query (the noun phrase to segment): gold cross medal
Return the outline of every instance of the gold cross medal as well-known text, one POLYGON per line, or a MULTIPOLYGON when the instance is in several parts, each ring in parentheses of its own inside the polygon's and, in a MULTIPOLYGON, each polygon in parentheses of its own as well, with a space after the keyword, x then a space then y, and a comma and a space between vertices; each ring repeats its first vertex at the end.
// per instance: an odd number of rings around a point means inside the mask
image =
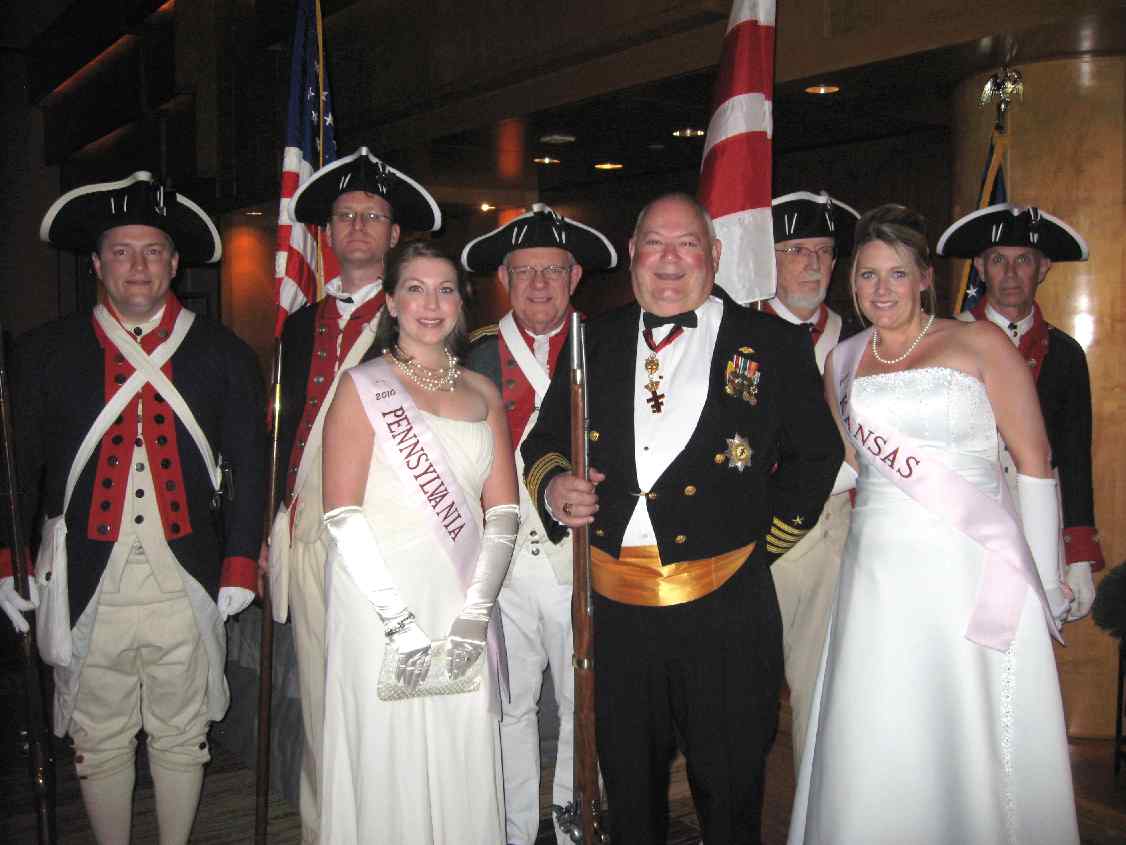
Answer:
POLYGON ((744 436, 737 433, 730 438, 726 438, 727 447, 726 456, 728 460, 728 465, 741 473, 744 469, 750 465, 753 450, 744 436))
POLYGON ((666 398, 665 394, 659 392, 661 376, 657 375, 660 365, 659 359, 652 353, 645 359, 644 366, 649 379, 644 388, 651 394, 645 400, 650 406, 652 413, 659 414, 663 409, 663 403, 666 398))
POLYGON ((725 391, 728 395, 740 397, 752 405, 756 405, 758 401, 759 383, 760 378, 759 363, 748 357, 755 352, 752 347, 744 346, 739 349, 726 364, 725 373, 725 391))

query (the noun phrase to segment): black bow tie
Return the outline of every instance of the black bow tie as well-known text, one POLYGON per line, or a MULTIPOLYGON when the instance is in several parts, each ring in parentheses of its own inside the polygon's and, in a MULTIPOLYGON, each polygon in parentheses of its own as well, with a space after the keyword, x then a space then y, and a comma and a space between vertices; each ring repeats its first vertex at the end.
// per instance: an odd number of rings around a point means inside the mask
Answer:
POLYGON ((647 312, 643 312, 643 324, 645 329, 651 330, 658 327, 671 324, 678 326, 693 328, 697 327, 698 322, 696 313, 693 311, 688 311, 682 313, 670 316, 660 316, 647 312))

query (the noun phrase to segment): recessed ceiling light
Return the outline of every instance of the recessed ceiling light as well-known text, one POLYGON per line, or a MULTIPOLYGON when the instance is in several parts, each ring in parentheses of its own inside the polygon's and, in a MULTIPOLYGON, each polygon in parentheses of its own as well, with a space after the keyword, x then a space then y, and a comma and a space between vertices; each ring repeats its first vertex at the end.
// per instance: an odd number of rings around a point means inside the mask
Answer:
POLYGON ((607 171, 623 169, 624 165, 622 163, 610 161, 604 161, 594 164, 595 169, 607 171))
POLYGON ((495 206, 491 204, 486 202, 482 202, 479 207, 482 212, 487 212, 495 210, 495 206))
POLYGON ((838 93, 840 90, 840 86, 832 84, 823 83, 821 84, 812 85, 804 89, 806 93, 821 95, 838 93))
POLYGON ((263 216, 264 212, 259 210, 249 210, 244 213, 245 215, 255 217, 259 216, 263 216))
POLYGON ((560 164, 560 160, 556 158, 548 156, 541 156, 533 159, 534 163, 542 165, 556 165, 560 164))
POLYGON ((683 127, 676 130, 672 133, 674 137, 681 138, 697 138, 702 137, 706 134, 704 130, 693 127, 683 127))
POLYGON ((572 143, 576 141, 576 136, 572 134, 563 132, 554 132, 542 135, 539 139, 541 143, 557 145, 572 143))

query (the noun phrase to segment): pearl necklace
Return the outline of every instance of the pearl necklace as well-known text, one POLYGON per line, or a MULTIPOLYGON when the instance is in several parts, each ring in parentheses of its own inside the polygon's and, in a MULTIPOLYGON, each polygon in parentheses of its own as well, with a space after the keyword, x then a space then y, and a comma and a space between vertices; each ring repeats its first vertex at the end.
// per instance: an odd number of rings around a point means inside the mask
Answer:
POLYGON ((927 333, 935 320, 935 316, 933 313, 926 324, 921 331, 911 343, 903 354, 893 359, 885 359, 881 357, 878 350, 879 340, 879 329, 874 329, 872 334, 871 345, 873 355, 877 361, 885 365, 894 365, 903 361, 908 358, 927 333))
POLYGON ((458 359, 448 349, 444 349, 447 360, 446 367, 429 368, 409 356, 396 344, 392 352, 392 356, 401 371, 416 384, 423 389, 430 392, 444 391, 452 392, 460 375, 460 370, 457 365, 458 359))

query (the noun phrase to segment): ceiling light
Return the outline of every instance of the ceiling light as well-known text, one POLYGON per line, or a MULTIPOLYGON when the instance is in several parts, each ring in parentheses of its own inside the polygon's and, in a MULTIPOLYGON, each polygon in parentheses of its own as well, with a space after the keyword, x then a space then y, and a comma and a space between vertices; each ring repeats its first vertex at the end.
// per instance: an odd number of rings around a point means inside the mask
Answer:
POLYGON ((594 164, 594 168, 599 170, 608 171, 622 169, 624 165, 622 163, 610 161, 605 161, 594 164))
POLYGON ((495 206, 491 204, 486 202, 482 202, 479 207, 482 212, 487 212, 495 210, 495 206))
POLYGON ((247 216, 255 217, 259 216, 263 216, 264 212, 259 210, 250 210, 243 213, 247 216))
POLYGON ((826 83, 822 83, 820 84, 812 85, 805 88, 804 91, 811 94, 822 95, 838 93, 841 88, 837 85, 826 83))
POLYGON ((533 158, 534 163, 542 165, 556 165, 560 164, 560 160, 547 155, 533 158))
POLYGON ((556 145, 572 143, 576 141, 576 136, 572 134, 563 132, 553 132, 542 135, 538 140, 542 143, 556 145))
POLYGON ((702 137, 706 134, 704 130, 693 127, 683 127, 676 130, 672 133, 674 137, 681 138, 697 138, 702 137))

